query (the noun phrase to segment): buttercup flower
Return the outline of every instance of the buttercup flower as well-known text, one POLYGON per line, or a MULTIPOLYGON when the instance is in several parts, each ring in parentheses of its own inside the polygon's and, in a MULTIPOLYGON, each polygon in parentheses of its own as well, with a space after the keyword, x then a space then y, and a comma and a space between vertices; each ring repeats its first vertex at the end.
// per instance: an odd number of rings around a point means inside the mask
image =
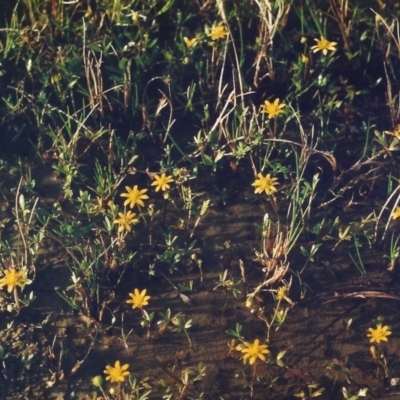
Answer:
POLYGON ((261 113, 263 113, 267 114, 269 119, 273 118, 284 112, 284 107, 285 109, 286 104, 280 102, 279 98, 278 98, 272 103, 267 100, 265 101, 263 105, 261 105, 261 113))
POLYGON ((258 358, 263 361, 267 361, 265 355, 270 353, 267 345, 260 344, 259 339, 255 339, 253 343, 245 342, 242 344, 238 345, 236 349, 244 354, 243 357, 244 363, 249 359, 250 365, 253 365, 258 358))
POLYGON ((334 51, 336 50, 335 46, 337 45, 337 42, 330 42, 324 38, 319 39, 321 40, 315 39, 314 40, 318 43, 310 48, 314 51, 314 53, 318 51, 322 51, 322 52, 325 56, 328 52, 329 51, 334 51))
POLYGON ((228 34, 228 31, 221 21, 219 24, 214 23, 211 28, 207 27, 206 28, 206 32, 207 36, 211 37, 212 40, 217 40, 225 38, 228 34))
POLYGON ((133 188, 125 187, 127 191, 127 193, 125 193, 121 194, 121 197, 125 197, 128 199, 124 202, 124 206, 130 205, 132 209, 136 204, 143 207, 144 205, 143 199, 144 200, 150 198, 145 194, 148 190, 146 189, 139 190, 137 185, 136 184, 133 188))
POLYGON ((110 380, 111 383, 120 382, 124 382, 125 378, 129 373, 128 369, 130 364, 126 364, 122 366, 120 365, 120 361, 116 361, 114 367, 110 366, 112 365, 107 365, 105 371, 104 369, 104 373, 107 375, 106 380, 110 380))
POLYGON ((144 306, 148 305, 148 301, 151 297, 150 296, 146 296, 146 289, 145 289, 141 292, 136 288, 133 292, 128 295, 133 299, 130 299, 126 301, 128 304, 132 304, 132 308, 141 308, 144 306))
POLYGON ((128 231, 126 232, 131 232, 131 225, 138 223, 139 221, 136 217, 135 219, 136 214, 131 212, 132 211, 128 211, 123 213, 119 211, 119 218, 113 221, 114 224, 119 224, 118 231, 119 232, 128 231))
POLYGON ((262 193, 264 190, 267 195, 271 195, 278 190, 275 187, 278 182, 277 178, 272 178, 270 174, 267 174, 265 177, 260 173, 259 172, 258 177, 252 185, 253 186, 255 187, 255 194, 262 193))
POLYGON ((381 324, 378 324, 376 328, 368 328, 368 332, 367 335, 370 339, 370 343, 375 343, 373 342, 379 343, 382 341, 388 341, 387 337, 392 334, 392 333, 389 326, 383 326, 383 328, 381 324))
POLYGON ((195 47, 197 44, 197 38, 195 37, 191 39, 190 39, 186 37, 183 38, 186 45, 189 49, 195 47))
POLYGON ((0 280, 0 287, 7 286, 7 290, 10 294, 16 286, 19 286, 23 290, 26 284, 30 284, 31 282, 32 281, 27 278, 27 270, 25 269, 18 271, 14 268, 9 269, 4 271, 5 276, 1 279, 0 280))
POLYGON ((154 177, 154 181, 151 185, 157 187, 155 188, 156 192, 160 190, 165 191, 169 189, 170 189, 170 187, 169 183, 173 182, 173 180, 172 176, 166 176, 166 174, 164 172, 161 176, 155 175, 154 177))
POLYGON ((392 215, 392 219, 396 219, 400 218, 400 206, 397 206, 395 210, 393 211, 392 215))

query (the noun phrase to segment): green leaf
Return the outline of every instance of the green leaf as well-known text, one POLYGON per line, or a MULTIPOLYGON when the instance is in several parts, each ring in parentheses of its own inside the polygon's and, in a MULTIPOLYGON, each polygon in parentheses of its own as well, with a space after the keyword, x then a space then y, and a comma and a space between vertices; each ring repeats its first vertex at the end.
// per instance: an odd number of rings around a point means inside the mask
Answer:
POLYGON ((210 199, 204 201, 203 202, 200 212, 200 216, 203 216, 206 212, 208 210, 209 202, 210 204, 210 199))
POLYGON ((172 6, 173 5, 175 0, 168 0, 167 2, 162 9, 158 12, 157 12, 156 16, 158 16, 168 11, 172 6))
POLYGON ((225 153, 225 151, 219 150, 218 151, 218 152, 216 156, 215 157, 214 163, 216 163, 221 159, 222 159, 225 153))
POLYGON ((279 360, 283 358, 283 357, 286 353, 285 349, 284 351, 279 352, 277 356, 277 360, 279 360))
POLYGON ((23 194, 20 194, 19 199, 19 204, 22 211, 26 210, 25 209, 25 199, 23 194))
POLYGON ((205 166, 210 166, 214 164, 214 163, 211 157, 205 154, 202 154, 202 156, 203 162, 205 166))

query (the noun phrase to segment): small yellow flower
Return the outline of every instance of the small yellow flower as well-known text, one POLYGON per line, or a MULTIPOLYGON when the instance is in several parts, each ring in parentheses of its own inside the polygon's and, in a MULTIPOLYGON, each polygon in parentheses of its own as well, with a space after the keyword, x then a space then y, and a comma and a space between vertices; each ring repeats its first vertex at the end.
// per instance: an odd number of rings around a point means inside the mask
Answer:
POLYGON ((282 286, 276 290, 276 299, 280 300, 281 301, 286 300, 289 304, 293 306, 294 305, 292 301, 289 296, 289 291, 287 286, 282 286))
POLYGON ((26 284, 30 284, 32 281, 27 278, 27 270, 25 269, 18 271, 14 268, 12 268, 4 271, 5 275, 1 280, 0 278, 0 287, 7 286, 7 290, 10 294, 16 286, 19 286, 23 290, 26 284))
POLYGON ((262 193, 264 190, 267 195, 272 195, 277 191, 276 184, 278 184, 278 182, 277 178, 272 178, 270 174, 267 174, 265 177, 260 173, 259 172, 258 177, 252 185, 253 186, 255 187, 255 194, 262 193))
POLYGON ((132 298, 132 299, 125 301, 129 304, 132 304, 132 308, 141 308, 144 306, 148 305, 148 301, 151 297, 150 296, 146 296, 146 289, 145 289, 141 292, 136 288, 133 292, 128 295, 132 298))
POLYGON ((245 363, 249 359, 250 365, 253 365, 258 358, 263 361, 267 361, 265 355, 270 353, 267 345, 260 344, 259 339, 255 339, 254 343, 245 342, 237 346, 236 349, 244 354, 243 359, 245 363))
POLYGON ((155 189, 157 193, 160 189, 163 191, 170 189, 170 187, 169 183, 173 182, 173 180, 172 176, 166 176, 166 174, 164 172, 161 176, 155 175, 154 177, 154 181, 151 185, 156 187, 155 189))
POLYGON ((104 369, 104 373, 107 375, 106 380, 110 380, 111 383, 120 382, 124 382, 125 378, 129 373, 128 369, 130 364, 126 364, 122 366, 120 365, 120 361, 116 361, 114 367, 110 366, 112 365, 107 365, 105 371, 104 369))
POLYGON ((219 24, 214 23, 211 28, 207 27, 206 28, 206 33, 213 41, 225 38, 228 34, 228 31, 221 21, 219 24))
POLYGON ((368 332, 367 335, 370 339, 370 343, 375 343, 373 342, 379 343, 382 341, 388 341, 387 337, 392 334, 392 333, 389 326, 383 326, 383 328, 381 324, 378 324, 376 328, 368 328, 368 332))
POLYGON ((124 202, 124 206, 125 206, 129 205, 132 209, 136 204, 143 207, 144 205, 143 200, 150 198, 145 194, 148 190, 146 189, 139 190, 137 185, 136 185, 132 188, 126 187, 127 193, 125 193, 121 194, 121 197, 125 197, 128 199, 124 202))
POLYGON ((302 63, 307 64, 309 61, 309 59, 306 55, 302 54, 301 55, 301 59, 302 63))
POLYGON ((393 211, 392 215, 392 219, 396 219, 400 218, 400 206, 397 206, 395 210, 393 211))
POLYGON ((139 22, 139 18, 143 18, 141 19, 146 20, 146 16, 139 13, 140 12, 133 11, 135 12, 132 12, 131 16, 133 23, 138 24, 139 22))
POLYGON ((337 45, 337 42, 330 42, 326 39, 321 37, 321 39, 320 40, 316 39, 313 39, 318 43, 310 48, 314 51, 314 53, 318 51, 322 51, 322 52, 325 56, 328 52, 329 51, 334 51, 336 50, 335 46, 337 45))
POLYGON ((135 219, 136 214, 131 212, 132 211, 128 211, 123 213, 119 212, 119 218, 114 221, 113 223, 115 224, 119 224, 118 231, 119 232, 128 231, 126 232, 131 232, 131 225, 138 223, 139 221, 136 217, 135 219))
POLYGON ((280 103, 280 101, 278 97, 273 103, 266 100, 262 106, 261 104, 261 113, 263 113, 267 114, 269 119, 273 118, 283 113, 284 113, 284 109, 286 105, 285 103, 280 103))
POLYGON ((287 295, 287 290, 285 286, 281 286, 283 287, 278 288, 276 292, 276 295, 277 299, 281 300, 285 298, 287 295))
POLYGON ((61 80, 61 74, 59 73, 56 74, 51 76, 51 83, 56 84, 61 80))
POLYGON ((290 303, 292 302, 288 296, 288 291, 286 286, 281 286, 281 287, 277 289, 276 294, 276 298, 279 300, 286 300, 290 303))
POLYGON ((137 24, 139 22, 139 18, 140 14, 137 12, 132 12, 132 13, 131 17, 133 22, 137 24))
POLYGON ((92 384, 96 387, 101 387, 103 384, 103 379, 101 375, 99 375, 95 376, 92 380, 92 384))
POLYGON ((191 39, 190 39, 186 37, 183 38, 186 45, 189 49, 190 49, 196 46, 197 44, 197 38, 195 37, 191 39))
POLYGON ((398 124, 393 130, 392 134, 399 142, 400 140, 400 124, 398 124))

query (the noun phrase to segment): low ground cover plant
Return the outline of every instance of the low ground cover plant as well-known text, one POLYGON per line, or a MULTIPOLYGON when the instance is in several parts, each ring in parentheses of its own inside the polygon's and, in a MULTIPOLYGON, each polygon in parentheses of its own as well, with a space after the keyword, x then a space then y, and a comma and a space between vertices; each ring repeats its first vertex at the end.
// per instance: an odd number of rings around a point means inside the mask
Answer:
POLYGON ((0 245, 0 392, 4 399, 74 398, 85 399, 229 399, 394 398, 400 387, 397 328, 400 197, 399 172, 400 129, 399 124, 399 6, 378 1, 250 0, 217 1, 99 0, 89 2, 20 0, 6 5, 0 15, 0 104, 2 145, 0 151, 1 218, 0 245))

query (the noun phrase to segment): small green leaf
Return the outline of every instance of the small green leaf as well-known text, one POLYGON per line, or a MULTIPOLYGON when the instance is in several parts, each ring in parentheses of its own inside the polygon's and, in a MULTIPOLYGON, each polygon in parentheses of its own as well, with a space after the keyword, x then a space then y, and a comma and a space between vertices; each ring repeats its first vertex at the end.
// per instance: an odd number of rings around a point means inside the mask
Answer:
POLYGON ((26 210, 25 209, 25 199, 23 194, 20 194, 19 199, 19 204, 22 211, 26 210))
POLYGON ((210 199, 204 201, 203 202, 200 212, 200 216, 203 216, 206 212, 208 208, 210 201, 210 199))
POLYGON ((167 1, 163 8, 158 12, 157 12, 156 16, 158 16, 166 12, 171 8, 174 3, 175 0, 167 0, 167 1))

